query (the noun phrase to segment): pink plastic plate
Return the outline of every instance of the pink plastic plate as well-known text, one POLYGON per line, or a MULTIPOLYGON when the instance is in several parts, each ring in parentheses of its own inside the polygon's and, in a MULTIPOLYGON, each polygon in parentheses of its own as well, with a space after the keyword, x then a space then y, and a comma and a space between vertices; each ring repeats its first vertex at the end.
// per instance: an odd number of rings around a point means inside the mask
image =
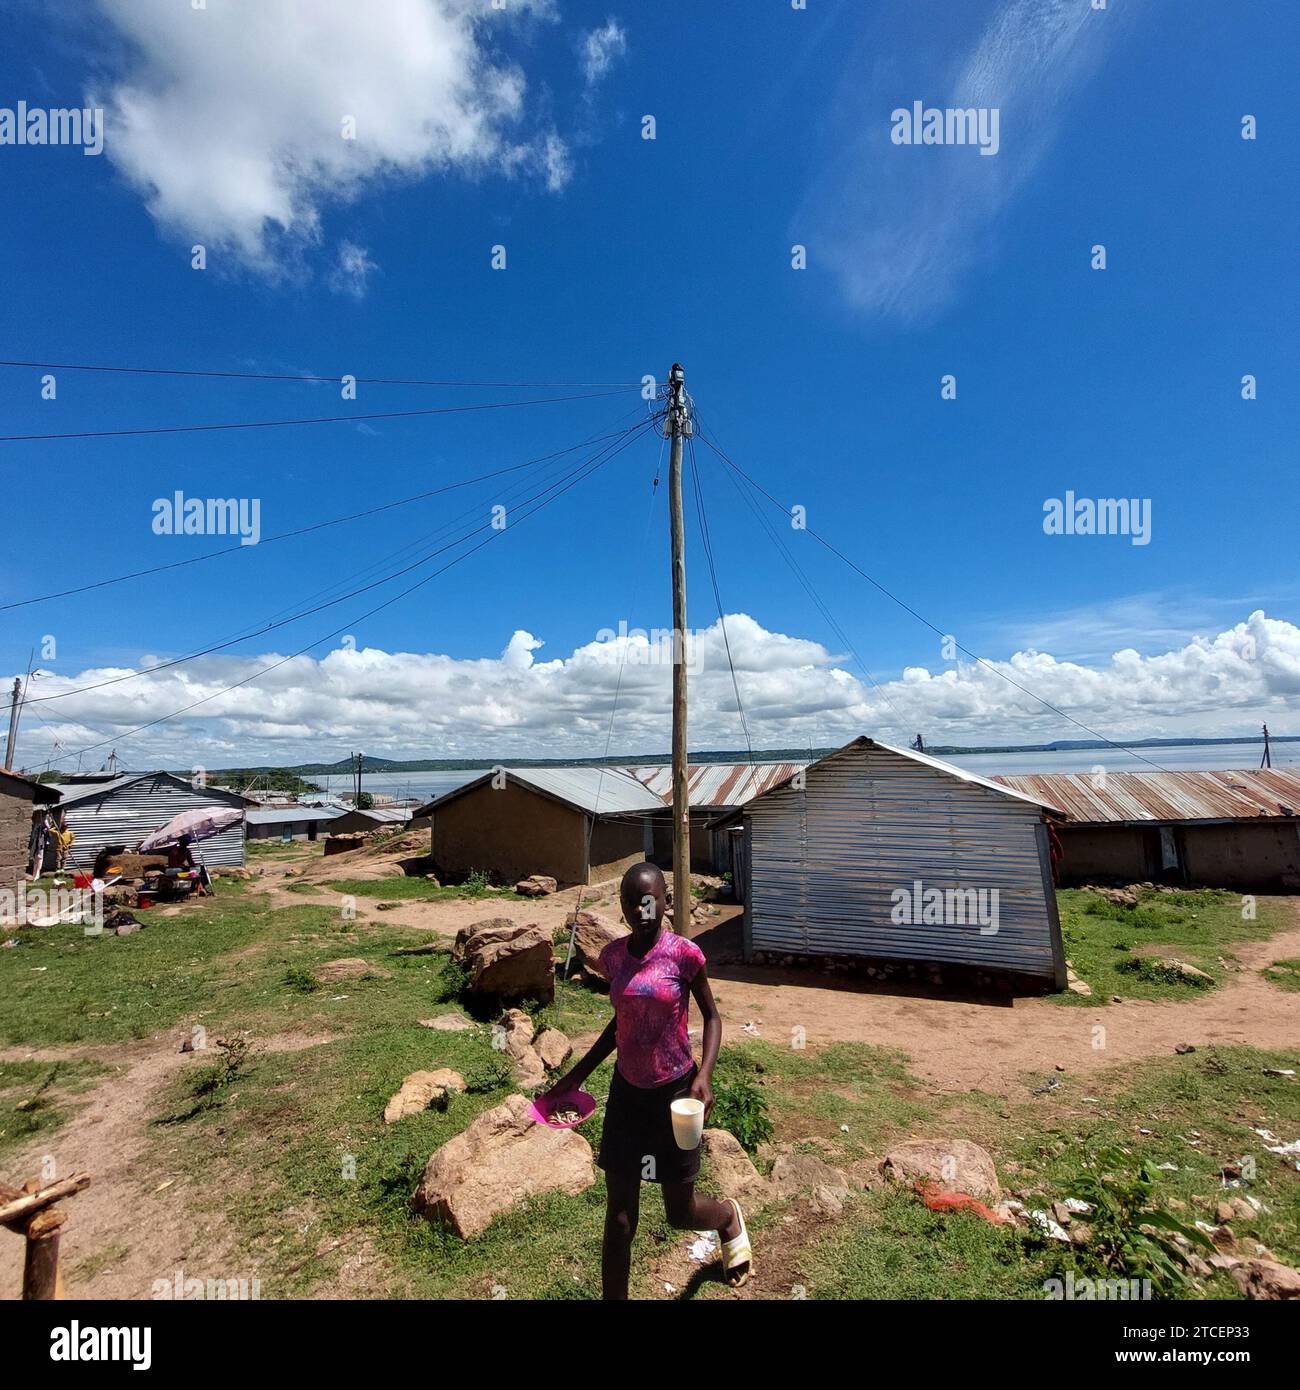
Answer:
POLYGON ((597 1103, 594 1097, 584 1091, 577 1090, 556 1096, 539 1097, 533 1101, 530 1110, 531 1116, 535 1122, 542 1123, 557 1129, 571 1129, 582 1123, 594 1113, 597 1103), (575 1108, 579 1111, 580 1119, 570 1123, 562 1123, 551 1118, 551 1113, 555 1108, 575 1108))

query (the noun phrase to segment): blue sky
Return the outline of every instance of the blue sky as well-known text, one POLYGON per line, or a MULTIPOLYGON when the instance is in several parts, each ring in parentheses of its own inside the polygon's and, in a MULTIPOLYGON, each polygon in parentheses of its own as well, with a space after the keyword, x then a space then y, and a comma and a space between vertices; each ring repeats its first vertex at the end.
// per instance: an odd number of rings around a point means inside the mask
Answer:
MULTIPOLYGON (((531 382, 634 382, 680 358, 706 426, 730 456, 945 634, 1106 735, 1290 731, 1300 680, 1295 568, 1286 519, 1295 506, 1297 164, 1291 65, 1300 18, 1286 3, 1187 6, 1154 0, 922 3, 512 4, 504 16, 470 0, 376 4, 365 26, 325 3, 306 19, 289 5, 106 0, 94 6, 10 3, 0 106, 105 106, 105 152, 0 145, 8 214, 0 223, 4 358, 238 371, 531 382), (891 144, 891 111, 917 102, 999 109, 999 151, 891 144), (1151 538, 1044 535, 1043 503, 1066 493, 1150 500, 1151 538), (357 140, 344 147, 334 117, 356 107, 357 140)), ((603 628, 669 625, 666 513, 646 514, 660 447, 647 436, 540 515, 354 630, 357 653, 331 642, 228 695, 206 698, 384 600, 401 581, 187 666, 29 707, 19 761, 116 741, 129 762, 251 762, 339 756, 353 746, 397 756, 601 752, 618 668, 582 657, 603 628), (128 739, 129 730, 201 698, 203 707, 128 739)), ((11 543, 0 562, 5 602, 182 559, 220 542, 152 533, 152 501, 172 495, 258 498, 266 536, 531 459, 608 431, 642 404, 631 392, 600 399, 414 420, 133 438, 5 443, 11 543)), ((947 659, 939 638, 773 514, 777 525, 884 694, 872 689, 701 445, 698 452, 724 604, 756 748, 827 741, 861 731, 957 743, 1083 736, 987 669, 947 659)), ((496 482, 304 537, 3 615, 3 669, 21 673, 37 648, 34 696, 60 694, 211 645, 374 565, 466 510, 485 516, 505 486, 496 482)), ((332 385, 57 373, 57 400, 41 401, 39 370, 1 368, 6 434, 51 433, 438 407, 564 392, 364 386, 353 405, 332 385)), ((667 672, 647 666, 620 687, 615 750, 666 747, 667 672)), ((693 745, 742 743, 718 634, 703 637, 693 745)), ((691 625, 717 618, 689 504, 691 625)))

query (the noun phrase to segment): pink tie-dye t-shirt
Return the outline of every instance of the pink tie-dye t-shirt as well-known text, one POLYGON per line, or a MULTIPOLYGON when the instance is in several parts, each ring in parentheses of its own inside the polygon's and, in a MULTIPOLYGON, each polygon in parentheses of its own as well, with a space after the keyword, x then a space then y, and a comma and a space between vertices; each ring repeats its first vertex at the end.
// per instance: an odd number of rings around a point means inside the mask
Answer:
POLYGON ((599 965, 610 982, 610 996, 616 1012, 617 1067, 627 1082, 642 1089, 661 1086, 685 1074, 694 1064, 688 1036, 689 989, 691 983, 706 960, 698 945, 664 928, 652 949, 640 960, 628 952, 628 936, 610 943, 601 953, 599 965))

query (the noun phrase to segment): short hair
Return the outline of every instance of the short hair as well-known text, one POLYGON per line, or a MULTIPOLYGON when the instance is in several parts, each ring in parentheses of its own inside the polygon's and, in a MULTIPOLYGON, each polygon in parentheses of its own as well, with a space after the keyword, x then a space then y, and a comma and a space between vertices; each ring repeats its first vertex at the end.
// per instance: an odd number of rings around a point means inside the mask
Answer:
POLYGON ((648 861, 643 861, 629 867, 623 876, 622 883, 627 884, 631 882, 642 882, 649 878, 655 880, 666 887, 666 880, 662 870, 656 865, 648 861))

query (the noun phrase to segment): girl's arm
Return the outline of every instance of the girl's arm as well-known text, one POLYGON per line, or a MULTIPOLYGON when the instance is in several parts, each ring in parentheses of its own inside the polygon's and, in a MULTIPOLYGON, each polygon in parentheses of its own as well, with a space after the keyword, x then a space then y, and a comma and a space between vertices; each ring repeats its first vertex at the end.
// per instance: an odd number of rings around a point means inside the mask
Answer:
POLYGON ((711 991, 706 966, 702 964, 691 983, 691 992, 702 1015, 703 1025, 702 1055, 698 1072, 690 1091, 691 1096, 704 1102, 706 1121, 714 1102, 711 1080, 720 1046, 722 1033, 721 1018, 711 991))
POLYGON ((582 1059, 575 1064, 543 1094, 557 1095, 580 1088, 589 1075, 609 1056, 614 1052, 616 1045, 616 1019, 612 1017, 606 1027, 582 1059))

